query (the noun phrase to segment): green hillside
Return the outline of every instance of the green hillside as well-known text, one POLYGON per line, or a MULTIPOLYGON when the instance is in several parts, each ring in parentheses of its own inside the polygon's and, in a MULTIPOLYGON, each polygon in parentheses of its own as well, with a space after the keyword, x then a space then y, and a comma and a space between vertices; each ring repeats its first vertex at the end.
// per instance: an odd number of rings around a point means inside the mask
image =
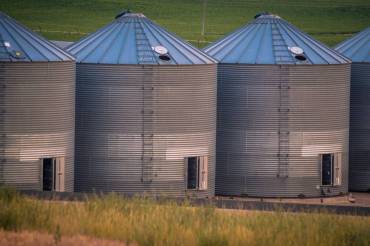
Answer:
POLYGON ((251 20, 255 14, 264 11, 268 11, 279 15, 313 36, 329 45, 333 45, 370 25, 370 0, 338 0, 334 1, 326 0, 230 0, 207 0, 205 10, 205 35, 201 36, 202 24, 202 14, 204 7, 204 0, 114 0, 91 0, 87 1, 77 0, 0 0, 0 10, 11 16, 50 39, 59 40, 76 40, 111 21, 117 13, 123 9, 129 8, 135 12, 142 12, 154 21, 199 46, 203 46, 212 41, 237 28, 251 20))

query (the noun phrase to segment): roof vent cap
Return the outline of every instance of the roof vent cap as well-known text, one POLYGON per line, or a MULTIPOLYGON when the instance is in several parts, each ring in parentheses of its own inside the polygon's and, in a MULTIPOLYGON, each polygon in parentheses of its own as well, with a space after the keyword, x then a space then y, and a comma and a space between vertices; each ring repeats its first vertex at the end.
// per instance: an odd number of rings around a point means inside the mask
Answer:
POLYGON ((8 48, 12 47, 11 46, 9 42, 5 41, 4 42, 4 46, 8 48))
POLYGON ((125 10, 121 12, 115 16, 115 19, 117 19, 129 13, 131 13, 131 10, 127 9, 128 10, 125 10))
POLYGON ((256 14, 254 17, 254 19, 256 19, 260 17, 265 17, 276 18, 280 19, 280 16, 273 14, 269 12, 263 12, 256 14))
POLYGON ((266 12, 263 12, 259 13, 254 16, 254 19, 256 19, 261 16, 268 15, 272 15, 270 13, 265 11, 266 12))
POLYGON ((295 46, 291 47, 288 47, 289 50, 294 54, 298 55, 302 55, 304 52, 304 50, 302 48, 295 46))
POLYGON ((156 53, 158 53, 160 55, 166 55, 168 52, 167 48, 166 48, 162 46, 159 45, 152 48, 156 53))

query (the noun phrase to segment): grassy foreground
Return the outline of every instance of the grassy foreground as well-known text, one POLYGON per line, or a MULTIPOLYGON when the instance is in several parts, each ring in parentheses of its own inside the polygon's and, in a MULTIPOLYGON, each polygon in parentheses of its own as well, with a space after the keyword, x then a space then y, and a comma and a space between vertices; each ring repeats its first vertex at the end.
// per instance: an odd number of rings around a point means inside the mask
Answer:
POLYGON ((85 236, 111 240, 117 240, 127 244, 152 245, 309 245, 370 245, 370 217, 341 216, 326 214, 294 214, 282 212, 260 212, 226 211, 208 207, 195 208, 184 205, 178 205, 169 202, 160 205, 149 199, 140 198, 132 199, 125 199, 113 194, 103 198, 90 199, 86 202, 48 202, 27 198, 12 190, 6 189, 0 189, 0 230, 23 231, 36 231, 53 235, 56 242, 60 241, 62 237, 85 236))

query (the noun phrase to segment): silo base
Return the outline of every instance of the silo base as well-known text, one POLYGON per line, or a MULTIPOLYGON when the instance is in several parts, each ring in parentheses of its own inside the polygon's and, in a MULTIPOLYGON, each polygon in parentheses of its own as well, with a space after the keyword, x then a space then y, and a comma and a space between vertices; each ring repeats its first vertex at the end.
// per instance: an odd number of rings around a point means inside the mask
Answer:
POLYGON ((216 185, 216 195, 235 196, 262 197, 269 197, 290 198, 321 197, 326 197, 342 195, 347 193, 348 189, 346 184, 338 186, 319 186, 320 180, 316 177, 291 177, 285 178, 267 177, 245 176, 247 177, 235 176, 223 176, 222 186, 216 185))

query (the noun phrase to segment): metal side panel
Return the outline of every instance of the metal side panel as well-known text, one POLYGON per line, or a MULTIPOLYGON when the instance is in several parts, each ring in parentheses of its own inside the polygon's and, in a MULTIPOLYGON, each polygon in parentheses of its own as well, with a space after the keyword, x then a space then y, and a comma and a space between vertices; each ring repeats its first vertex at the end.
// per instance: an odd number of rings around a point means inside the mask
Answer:
POLYGON ((349 156, 349 189, 355 191, 370 191, 370 63, 352 63, 351 80, 351 108, 350 131, 350 140, 349 145, 350 149, 349 156))
POLYGON ((74 177, 74 134, 75 114, 74 110, 75 104, 75 62, 47 62, 39 63, 23 62, 21 63, 0 63, 0 70, 1 77, 0 84, 0 92, 1 96, 0 105, 0 144, 0 183, 12 186, 21 189, 31 189, 36 190, 41 189, 41 159, 52 157, 65 157, 65 191, 73 191, 74 177))
POLYGON ((275 197, 320 196, 323 191, 327 195, 334 195, 347 192, 349 111, 349 84, 350 65, 304 65, 300 66, 288 65, 236 65, 220 64, 218 72, 217 170, 216 177, 216 194, 227 195, 241 195, 275 197), (341 185, 333 187, 324 187, 321 192, 321 171, 319 155, 324 153, 338 153, 342 161, 341 174, 341 185))
POLYGON ((216 113, 216 65, 172 66, 128 65, 109 65, 77 64, 76 146, 76 190, 81 191, 114 191, 128 194, 145 193, 156 195, 183 196, 188 195, 201 197, 214 195, 215 158, 216 113), (209 156, 208 190, 204 191, 186 192, 185 177, 185 157, 203 155, 209 156))

